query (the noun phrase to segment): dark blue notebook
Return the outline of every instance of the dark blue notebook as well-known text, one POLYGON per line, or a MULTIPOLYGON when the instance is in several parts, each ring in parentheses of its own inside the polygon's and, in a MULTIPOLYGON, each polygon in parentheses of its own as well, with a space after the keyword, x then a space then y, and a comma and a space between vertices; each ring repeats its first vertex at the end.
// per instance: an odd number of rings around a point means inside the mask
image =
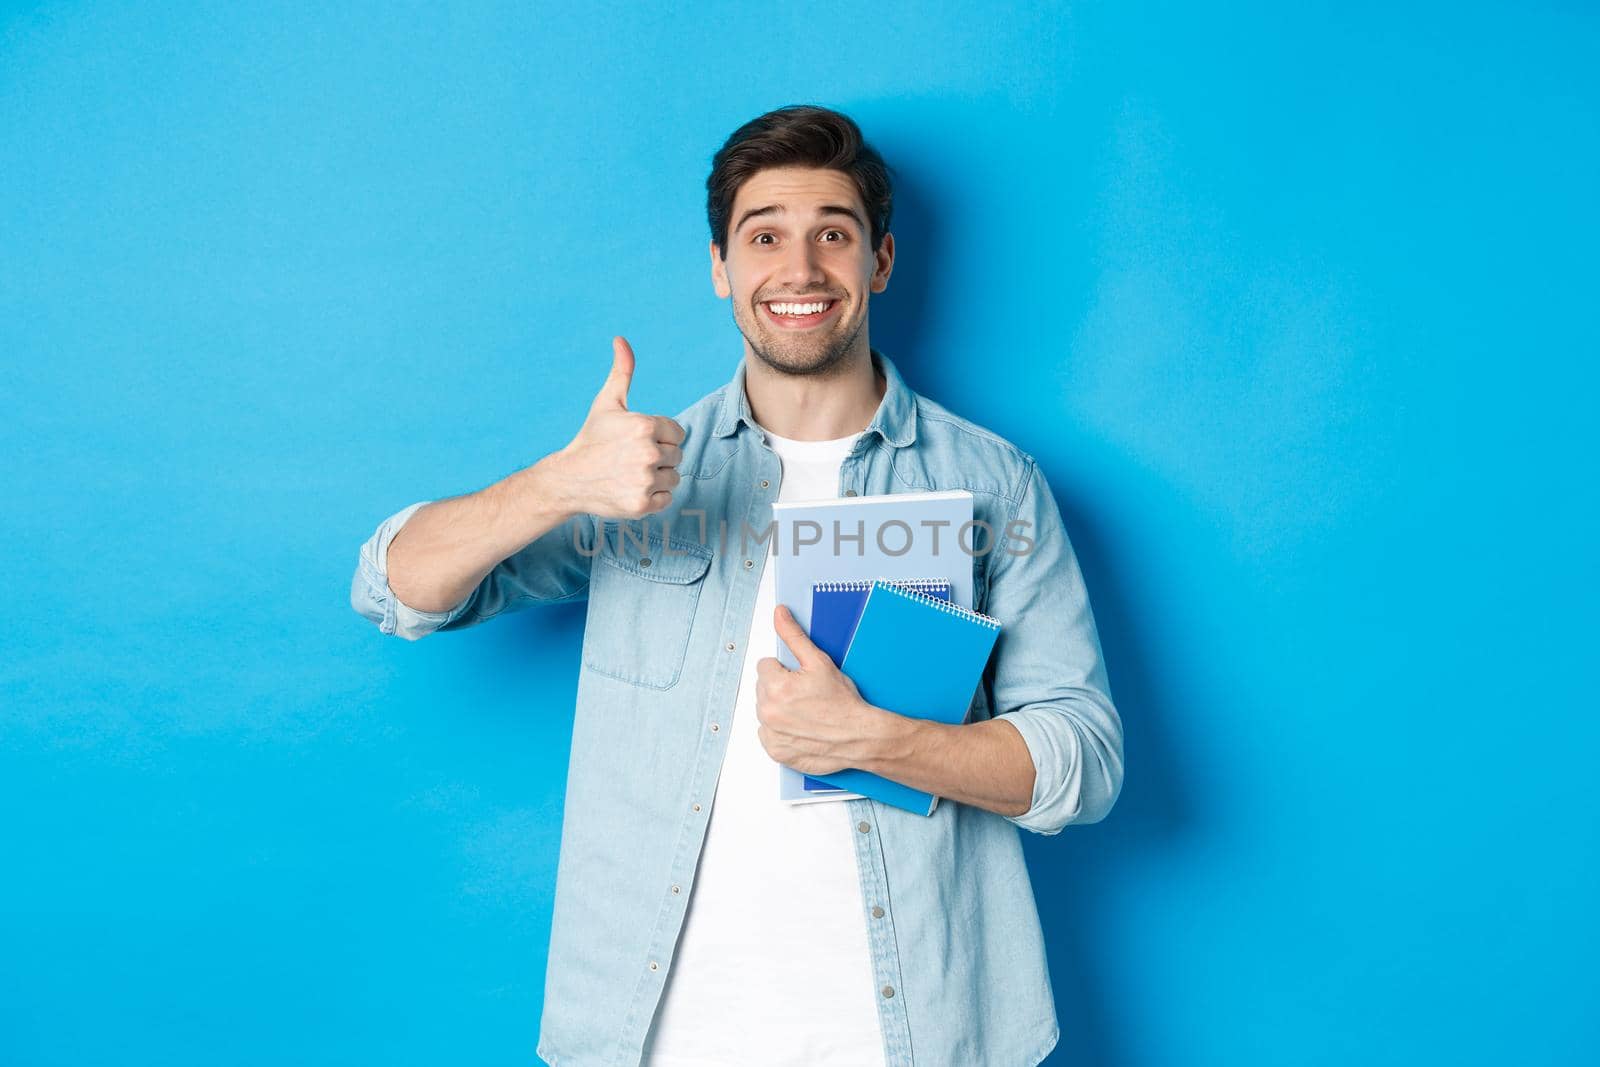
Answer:
MULTIPOLYGON (((844 581, 821 581, 813 584, 809 638, 839 666, 843 664, 847 647, 859 621, 873 582, 870 578, 844 581)), ((948 602, 951 597, 951 583, 946 579, 887 579, 891 584, 948 602)), ((807 775, 803 779, 804 789, 809 793, 848 792, 807 775)))

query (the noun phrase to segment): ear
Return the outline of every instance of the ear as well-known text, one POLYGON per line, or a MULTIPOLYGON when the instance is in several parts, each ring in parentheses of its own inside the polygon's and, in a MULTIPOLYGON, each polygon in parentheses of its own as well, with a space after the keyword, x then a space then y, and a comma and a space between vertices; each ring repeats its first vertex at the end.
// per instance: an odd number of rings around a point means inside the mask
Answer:
POLYGON ((713 239, 709 244, 711 263, 711 275, 714 289, 719 298, 727 298, 731 296, 731 286, 727 278, 726 265, 720 253, 716 243, 713 239))
POLYGON ((870 287, 872 292, 879 293, 885 291, 892 270, 894 254, 894 240, 892 234, 885 232, 879 249, 874 253, 875 265, 870 287))

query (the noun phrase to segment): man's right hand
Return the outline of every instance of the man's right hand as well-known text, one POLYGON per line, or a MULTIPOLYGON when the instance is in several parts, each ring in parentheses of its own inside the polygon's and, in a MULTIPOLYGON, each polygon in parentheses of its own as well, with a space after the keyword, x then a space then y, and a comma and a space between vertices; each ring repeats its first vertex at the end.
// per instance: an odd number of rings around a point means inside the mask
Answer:
POLYGON ((674 419, 628 411, 626 397, 634 366, 633 352, 624 338, 616 337, 612 368, 576 437, 567 446, 477 492, 430 502, 416 511, 392 538, 387 551, 387 582, 402 604, 422 612, 443 612, 461 604, 499 563, 573 517, 588 513, 604 518, 639 519, 668 507, 680 479, 675 467, 682 462, 685 431, 674 419))
POLYGON ((628 411, 627 394, 635 364, 633 351, 624 337, 614 337, 611 371, 592 403, 584 423, 572 442, 550 457, 562 483, 564 497, 574 511, 593 514, 602 518, 637 519, 666 509, 681 478, 675 469, 683 457, 684 428, 671 418, 628 411))

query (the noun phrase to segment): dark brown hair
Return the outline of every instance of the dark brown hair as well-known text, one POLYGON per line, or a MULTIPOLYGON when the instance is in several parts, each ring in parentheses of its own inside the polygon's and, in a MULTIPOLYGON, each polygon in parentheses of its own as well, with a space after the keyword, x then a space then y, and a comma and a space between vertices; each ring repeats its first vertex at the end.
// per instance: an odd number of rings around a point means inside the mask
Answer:
POLYGON ((736 129, 714 156, 712 170, 707 180, 707 212, 711 236, 725 260, 731 210, 738 189, 760 169, 784 166, 805 166, 842 171, 854 181, 865 208, 871 231, 871 248, 876 252, 889 228, 892 209, 892 171, 876 150, 866 143, 856 122, 840 112, 814 105, 790 105, 768 112, 736 129))

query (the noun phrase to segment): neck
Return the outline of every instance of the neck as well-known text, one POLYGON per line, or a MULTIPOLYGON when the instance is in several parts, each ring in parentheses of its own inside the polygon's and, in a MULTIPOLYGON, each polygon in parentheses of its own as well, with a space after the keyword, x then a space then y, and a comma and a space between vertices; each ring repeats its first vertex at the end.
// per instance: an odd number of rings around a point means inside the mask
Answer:
POLYGON ((869 349, 865 349, 831 374, 823 377, 785 374, 747 352, 745 359, 745 391, 752 415, 758 424, 780 437, 803 441, 836 440, 866 429, 875 414, 888 386, 885 378, 874 368, 869 349))

